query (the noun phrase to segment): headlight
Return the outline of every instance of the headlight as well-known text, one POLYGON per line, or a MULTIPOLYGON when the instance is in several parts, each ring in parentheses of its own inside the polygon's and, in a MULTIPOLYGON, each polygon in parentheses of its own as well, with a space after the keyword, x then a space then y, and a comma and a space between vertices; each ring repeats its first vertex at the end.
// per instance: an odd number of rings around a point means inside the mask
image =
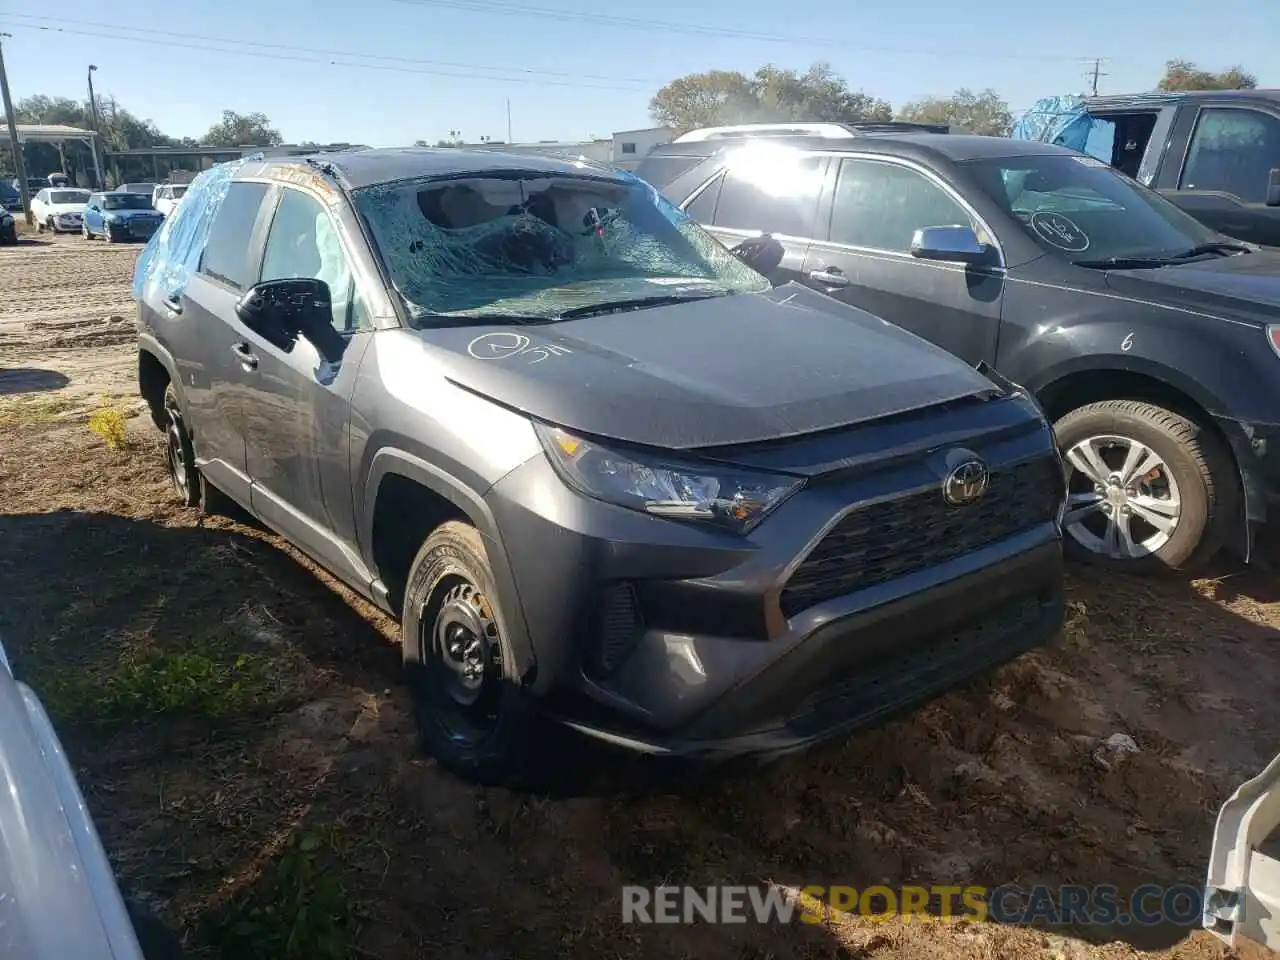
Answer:
POLYGON ((656 455, 618 452, 559 429, 535 423, 536 431, 553 465, 568 484, 590 497, 660 517, 709 522, 741 534, 746 534, 803 485, 803 481, 793 477, 760 473, 717 464, 682 462, 656 455))

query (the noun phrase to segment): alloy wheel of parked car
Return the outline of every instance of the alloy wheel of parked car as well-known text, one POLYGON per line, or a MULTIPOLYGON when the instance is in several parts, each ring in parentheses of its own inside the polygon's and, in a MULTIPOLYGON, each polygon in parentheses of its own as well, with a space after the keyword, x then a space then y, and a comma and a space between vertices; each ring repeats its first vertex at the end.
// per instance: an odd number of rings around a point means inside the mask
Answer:
POLYGON ((412 567, 406 591, 402 621, 402 646, 418 729, 426 748, 445 766, 479 782, 498 784, 523 780, 532 754, 532 718, 525 706, 525 698, 510 674, 510 658, 502 632, 502 619, 495 602, 496 588, 478 530, 461 522, 447 522, 428 536, 412 567))
POLYGON ((82 225, 81 232, 84 239, 88 240, 93 238, 91 233, 86 223, 82 221, 82 225))
POLYGON ((1222 544, 1238 496, 1229 461, 1214 438, 1187 418, 1150 404, 1131 401, 1109 401, 1083 406, 1060 419, 1054 428, 1066 462, 1068 501, 1063 523, 1068 552, 1087 561, 1130 570, 1190 567, 1209 558, 1222 544))
POLYGON ((183 422, 176 395, 171 385, 166 388, 164 407, 168 422, 166 428, 166 456, 170 482, 177 497, 187 506, 195 506, 199 503, 200 487, 191 443, 183 422))

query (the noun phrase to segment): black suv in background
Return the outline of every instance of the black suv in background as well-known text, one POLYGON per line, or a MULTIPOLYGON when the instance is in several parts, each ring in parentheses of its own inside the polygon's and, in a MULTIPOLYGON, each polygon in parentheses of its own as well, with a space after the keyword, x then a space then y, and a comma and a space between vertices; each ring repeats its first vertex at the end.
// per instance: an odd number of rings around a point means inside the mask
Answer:
MULTIPOLYGON (((923 699, 1053 636, 1061 624, 1063 472, 1044 416, 1022 391, 879 319, 795 284, 776 288, 635 177, 586 163, 453 149, 362 152, 298 159, 240 161, 203 173, 138 260, 139 386, 167 440, 173 485, 187 504, 225 494, 399 620, 422 737, 444 764, 485 781, 537 770, 533 705, 579 730, 640 751, 702 755, 790 751, 923 699)), ((753 263, 778 256, 766 243, 740 255, 753 263)))
POLYGON ((1193 567, 1230 541, 1248 554, 1254 525, 1275 517, 1280 504, 1280 256, 1215 233, 1154 192, 1092 157, 1044 143, 972 136, 870 130, 845 138, 756 137, 679 142, 657 147, 635 172, 727 244, 768 231, 786 247, 772 280, 798 282, 930 339, 970 363, 986 362, 1034 392, 1052 420, 1069 470, 1067 547, 1077 556, 1125 570, 1193 567))

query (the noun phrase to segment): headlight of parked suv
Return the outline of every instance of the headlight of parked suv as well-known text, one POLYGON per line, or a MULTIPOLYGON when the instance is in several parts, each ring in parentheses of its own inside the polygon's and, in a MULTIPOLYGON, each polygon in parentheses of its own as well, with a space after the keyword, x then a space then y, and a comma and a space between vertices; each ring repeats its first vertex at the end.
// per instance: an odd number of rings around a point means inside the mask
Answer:
POLYGON ((535 423, 536 431, 553 465, 568 484, 590 497, 660 517, 708 522, 741 534, 746 534, 803 485, 803 481, 793 477, 760 473, 720 464, 683 462, 660 455, 618 452, 558 428, 535 423))

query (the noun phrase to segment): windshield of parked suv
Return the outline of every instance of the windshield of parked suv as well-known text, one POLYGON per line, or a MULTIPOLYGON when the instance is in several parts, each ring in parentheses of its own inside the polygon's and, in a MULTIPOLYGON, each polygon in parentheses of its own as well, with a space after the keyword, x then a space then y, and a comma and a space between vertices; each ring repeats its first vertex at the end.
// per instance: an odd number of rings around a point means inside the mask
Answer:
POLYGON ((88 202, 89 194, 87 191, 66 190, 55 190, 50 192, 50 204, 54 205, 84 203, 88 202))
POLYGON ((141 194, 116 194, 103 196, 103 209, 108 210, 130 210, 151 209, 152 205, 149 197, 141 194))
POLYGON ((1201 246, 1225 239, 1156 193, 1092 157, 1054 154, 969 161, 964 165, 978 177, 984 191, 1004 210, 1016 218, 1041 247, 1077 262, 1097 263, 1113 260, 1175 258, 1201 246))
POLYGON ((670 301, 767 290, 769 283, 642 182, 569 175, 513 174, 400 182, 355 190, 356 206, 366 220, 394 284, 416 319, 428 323, 431 316, 552 320, 567 312, 582 313, 617 305, 644 306, 647 301, 670 301))

